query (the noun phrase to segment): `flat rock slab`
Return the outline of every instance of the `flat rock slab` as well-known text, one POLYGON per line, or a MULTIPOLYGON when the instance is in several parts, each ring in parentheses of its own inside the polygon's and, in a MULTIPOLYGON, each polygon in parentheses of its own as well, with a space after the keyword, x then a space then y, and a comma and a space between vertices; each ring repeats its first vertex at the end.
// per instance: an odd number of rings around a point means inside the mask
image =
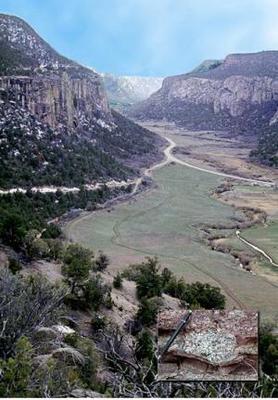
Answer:
MULTIPOLYGON (((223 381, 240 380, 256 381, 258 377, 258 312, 250 310, 194 310, 188 324, 183 328, 170 347, 160 360, 158 374, 159 379, 176 380, 219 380, 223 381)), ((167 311, 160 313, 158 321, 158 347, 162 349, 177 327, 181 319, 185 315, 186 311, 167 311)))

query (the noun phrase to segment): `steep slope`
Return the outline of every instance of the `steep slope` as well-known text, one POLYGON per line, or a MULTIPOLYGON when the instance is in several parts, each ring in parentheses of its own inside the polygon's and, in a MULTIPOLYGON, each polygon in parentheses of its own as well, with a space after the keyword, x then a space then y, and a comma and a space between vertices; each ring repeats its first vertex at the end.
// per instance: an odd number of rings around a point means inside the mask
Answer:
POLYGON ((107 94, 110 105, 116 109, 122 111, 126 111, 130 106, 148 98, 150 95, 160 89, 162 84, 163 78, 159 77, 126 76, 115 76, 111 74, 101 74, 107 94))
POLYGON ((1 154, 0 169, 0 185, 5 188, 11 185, 57 184, 58 181, 70 185, 100 179, 105 181, 110 178, 125 178, 137 172, 129 168, 136 160, 136 167, 148 162, 158 155, 157 138, 153 134, 110 110, 101 79, 98 74, 60 55, 47 44, 29 25, 19 18, 0 14, 0 129, 0 150, 1 154))

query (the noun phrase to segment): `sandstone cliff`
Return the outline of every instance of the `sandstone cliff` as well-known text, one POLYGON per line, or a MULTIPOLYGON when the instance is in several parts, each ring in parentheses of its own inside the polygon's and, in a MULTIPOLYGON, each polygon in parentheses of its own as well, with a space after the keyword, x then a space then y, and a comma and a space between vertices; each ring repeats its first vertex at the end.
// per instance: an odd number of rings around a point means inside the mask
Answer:
POLYGON ((188 74, 166 78, 163 83, 162 88, 148 99, 132 109, 129 115, 141 119, 164 119, 175 122, 186 127, 196 129, 226 129, 252 133, 262 127, 274 123, 277 117, 278 101, 278 52, 271 51, 252 54, 236 54, 227 56, 225 60, 208 71, 202 72, 193 72, 188 74))
POLYGON ((22 107, 26 108, 42 122, 48 123, 51 128, 68 130, 69 133, 84 127, 85 124, 94 123, 101 117, 107 124, 112 123, 112 119, 105 95, 100 82, 95 76, 79 77, 72 77, 66 70, 60 74, 48 74, 45 76, 5 76, 0 77, 0 88, 2 101, 17 101, 22 107))
POLYGON ((7 189, 12 185, 65 184, 74 185, 89 183, 94 180, 123 179, 138 173, 138 167, 147 164, 159 155, 159 150, 156 145, 161 142, 154 134, 133 123, 110 109, 101 77, 94 71, 62 56, 53 49, 25 22, 17 17, 0 14, 0 186, 7 189))
POLYGON ((85 124, 93 123, 100 118, 108 123, 112 123, 112 117, 108 105, 101 78, 95 72, 80 65, 60 55, 53 49, 27 24, 19 18, 0 14, 0 47, 5 45, 5 50, 1 57, 0 70, 1 74, 0 83, 2 94, 2 99, 19 101, 22 107, 25 107, 43 122, 47 122, 54 129, 67 129, 71 132, 85 124))

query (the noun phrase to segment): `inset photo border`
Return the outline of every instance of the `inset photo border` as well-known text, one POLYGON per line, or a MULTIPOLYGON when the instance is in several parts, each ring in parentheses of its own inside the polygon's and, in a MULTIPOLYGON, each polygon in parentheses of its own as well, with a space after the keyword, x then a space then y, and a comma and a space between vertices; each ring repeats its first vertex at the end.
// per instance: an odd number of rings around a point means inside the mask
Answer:
POLYGON ((158 380, 183 381, 257 381, 259 377, 258 370, 258 312, 250 310, 201 310, 185 311, 164 311, 159 314, 158 321, 158 380))

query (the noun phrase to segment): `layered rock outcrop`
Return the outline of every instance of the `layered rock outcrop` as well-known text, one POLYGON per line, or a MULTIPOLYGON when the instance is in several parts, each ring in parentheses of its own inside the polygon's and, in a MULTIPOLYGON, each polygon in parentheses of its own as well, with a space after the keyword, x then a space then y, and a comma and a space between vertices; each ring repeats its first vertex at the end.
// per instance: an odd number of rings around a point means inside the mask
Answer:
POLYGON ((71 77, 66 71, 59 74, 54 74, 43 76, 10 76, 0 77, 0 94, 2 102, 7 101, 17 101, 24 108, 26 108, 42 122, 47 123, 55 130, 63 128, 71 132, 79 128, 86 123, 91 123, 97 119, 101 118, 109 123, 112 119, 106 98, 102 87, 100 81, 93 76, 81 77, 71 77))
MULTIPOLYGON (((162 359, 159 368, 159 375, 160 379, 193 380, 256 380, 258 376, 258 322, 257 313, 253 311, 237 310, 195 310, 192 314, 189 324, 180 333, 162 359)), ((159 336, 158 345, 162 347, 175 329, 185 312, 180 311, 176 312, 169 311, 160 314, 158 325, 158 332, 159 336)))
POLYGON ((253 133, 263 126, 273 123, 278 106, 278 52, 271 51, 252 54, 236 54, 227 56, 225 60, 208 71, 202 72, 193 72, 188 74, 166 78, 163 82, 162 88, 145 101, 134 107, 129 111, 131 116, 141 119, 167 120, 189 128, 198 129, 225 129, 253 133))

